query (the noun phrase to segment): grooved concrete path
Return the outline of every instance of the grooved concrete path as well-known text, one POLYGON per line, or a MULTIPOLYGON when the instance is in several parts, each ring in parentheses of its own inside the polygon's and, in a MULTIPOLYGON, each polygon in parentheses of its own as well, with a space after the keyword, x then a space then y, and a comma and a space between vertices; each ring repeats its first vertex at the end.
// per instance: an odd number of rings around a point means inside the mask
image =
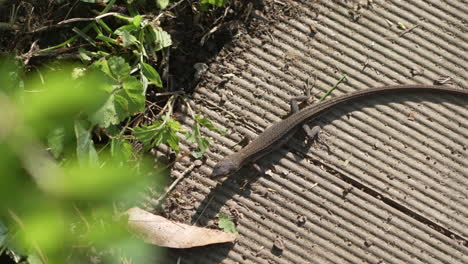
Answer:
MULTIPOLYGON (((191 250, 171 251, 171 257, 184 263, 468 263, 468 98, 423 93, 370 98, 353 102, 338 108, 316 121, 323 128, 318 142, 306 144, 304 133, 298 133, 289 145, 262 159, 260 163, 268 172, 256 177, 252 169, 246 168, 220 184, 208 177, 216 161, 241 147, 237 144, 246 136, 254 137, 289 111, 288 99, 303 94, 308 83, 317 99, 345 73, 349 77, 330 96, 335 96, 359 89, 401 83, 430 83, 445 76, 451 76, 455 87, 467 90, 467 21, 468 7, 465 1, 397 1, 288 1, 289 15, 270 23, 268 30, 242 35, 220 54, 198 86, 192 102, 203 114, 229 133, 224 136, 208 131, 203 131, 214 139, 205 164, 193 171, 181 184, 178 190, 191 208, 176 206, 171 215, 181 221, 211 226, 218 213, 223 211, 236 221, 240 237, 235 245, 217 245, 191 250)), ((174 166, 173 175, 178 176, 191 163, 186 160, 174 166)), ((182 151, 190 151, 190 145, 182 141, 182 151)), ((191 120, 185 120, 184 125, 191 126, 191 120)), ((265 16, 256 12, 258 19, 265 16)))

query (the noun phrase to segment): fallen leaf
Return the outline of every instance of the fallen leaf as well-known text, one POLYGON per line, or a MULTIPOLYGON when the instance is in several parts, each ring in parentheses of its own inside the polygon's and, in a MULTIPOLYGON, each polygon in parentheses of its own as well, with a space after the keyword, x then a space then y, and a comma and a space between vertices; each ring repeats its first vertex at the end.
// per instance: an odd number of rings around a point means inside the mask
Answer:
POLYGON ((164 247, 177 248, 188 248, 219 243, 233 242, 237 236, 236 234, 227 233, 217 230, 192 226, 175 222, 160 216, 152 214, 137 207, 133 207, 126 212, 129 218, 128 223, 129 228, 138 236, 147 243, 164 247))

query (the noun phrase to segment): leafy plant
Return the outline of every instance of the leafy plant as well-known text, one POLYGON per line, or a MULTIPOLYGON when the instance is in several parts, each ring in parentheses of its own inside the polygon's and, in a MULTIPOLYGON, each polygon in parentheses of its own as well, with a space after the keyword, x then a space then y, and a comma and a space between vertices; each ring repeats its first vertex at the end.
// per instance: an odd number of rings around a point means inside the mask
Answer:
POLYGON ((219 220, 218 223, 218 227, 228 233, 232 233, 236 234, 238 233, 233 222, 226 214, 222 213, 221 212, 218 216, 219 220))
POLYGON ((116 125, 136 113, 144 111, 145 101, 145 92, 142 83, 135 77, 130 75, 131 67, 122 57, 110 57, 109 59, 103 58, 95 62, 92 66, 97 69, 99 69, 106 74, 106 80, 104 86, 104 88, 107 93, 107 99, 100 109, 93 114, 91 119, 95 125, 96 124, 103 128, 107 128, 111 125, 116 125))
POLYGON ((192 127, 192 131, 186 131, 185 135, 188 141, 196 143, 198 147, 198 151, 193 152, 192 155, 196 158, 200 158, 208 148, 210 143, 209 138, 203 137, 200 131, 200 127, 205 127, 210 130, 215 131, 224 135, 228 132, 220 129, 214 126, 210 120, 200 115, 196 115, 194 119, 196 121, 192 127))
POLYGON ((162 119, 164 120, 156 121, 152 125, 135 128, 134 132, 136 137, 143 143, 146 148, 149 148, 161 144, 168 144, 171 148, 177 152, 179 152, 179 138, 176 132, 182 132, 181 124, 170 117, 166 117, 162 119))
MULTIPOLYGON (((134 134, 138 140, 140 140, 147 149, 162 144, 168 144, 174 151, 179 152, 179 139, 177 132, 184 133, 187 140, 197 144, 198 149, 191 154, 196 158, 200 158, 208 148, 210 143, 208 138, 201 136, 200 127, 205 127, 211 130, 224 134, 227 132, 221 130, 214 126, 210 120, 199 115, 195 115, 189 104, 185 104, 188 106, 189 112, 193 119, 195 121, 191 131, 183 130, 179 122, 171 118, 172 110, 166 111, 166 115, 162 121, 157 121, 151 125, 135 128, 134 134)), ((173 96, 169 101, 163 111, 167 108, 171 109, 177 97, 173 96)))
POLYGON ((97 43, 84 33, 82 33, 82 37, 92 45, 97 47, 98 51, 91 52, 84 49, 80 49, 80 54, 83 61, 90 62, 93 60, 98 60, 109 55, 114 50, 120 50, 126 56, 125 60, 129 62, 135 62, 134 66, 130 71, 140 70, 140 80, 143 85, 145 92, 147 87, 148 81, 157 87, 162 88, 162 82, 158 73, 151 65, 146 62, 151 61, 156 61, 157 57, 156 53, 161 50, 173 44, 169 34, 153 24, 142 16, 138 15, 131 17, 118 14, 113 14, 113 16, 118 18, 126 24, 113 31, 105 22, 99 19, 93 27, 97 35, 96 39, 103 42, 96 46, 97 43))
MULTIPOLYGON (((88 262, 82 258, 90 253, 76 250, 76 246, 86 245, 97 250, 115 245, 127 255, 133 252, 145 252, 146 248, 128 237, 121 222, 114 220, 114 213, 110 209, 115 201, 130 203, 139 198, 136 194, 154 178, 154 174, 142 155, 133 151, 132 142, 138 139, 148 148, 161 144, 168 144, 175 152, 179 151, 179 135, 185 135, 187 140, 199 146, 192 156, 201 157, 209 145, 209 139, 201 135, 201 127, 222 133, 207 119, 194 113, 188 103, 189 113, 195 122, 191 128, 185 129, 172 117, 172 109, 177 98, 186 103, 183 97, 178 95, 171 96, 161 112, 161 118, 148 125, 132 128, 144 113, 148 86, 163 92, 165 85, 158 72, 165 62, 164 50, 172 45, 171 36, 159 26, 158 21, 151 16, 140 15, 128 0, 129 15, 108 12, 117 0, 95 1, 81 1, 91 3, 107 3, 99 15, 83 28, 72 28, 76 35, 64 42, 36 52, 47 52, 66 46, 72 46, 79 38, 85 42, 78 50, 82 63, 72 65, 52 64, 34 76, 25 76, 16 60, 0 60, 0 109, 2 116, 0 124, 0 169, 0 197, 4 202, 0 206, 2 212, 0 222, 0 252, 7 249, 12 255, 27 256, 28 263, 62 263, 65 258, 69 264, 88 262), (113 17, 118 23, 106 23, 108 17, 113 17)), ((202 1, 202 5, 223 6, 227 1, 202 1)), ((161 9, 166 8, 170 0, 155 0, 161 9)), ((131 259, 136 263, 147 255, 141 254, 131 259)), ((115 263, 119 254, 112 255, 107 263, 115 263)))
MULTIPOLYGON (((111 263, 115 263, 123 256, 132 256, 136 262, 143 256, 148 258, 147 246, 129 237, 122 222, 114 220, 113 202, 133 203, 138 199, 138 193, 155 178, 154 169, 142 158, 129 163, 134 154, 128 141, 118 137, 113 138, 110 147, 96 145, 93 141, 93 126, 92 117, 106 101, 106 92, 109 88, 105 81, 110 77, 99 71, 89 69, 76 76, 76 67, 62 65, 59 71, 45 71, 39 76, 19 81, 23 85, 17 86, 4 85, 0 87, 0 110, 3 116, 0 122, 0 188, 1 210, 0 229, 0 247, 18 257, 27 256, 28 263, 62 263, 66 259, 68 263, 86 263, 92 247, 99 252, 113 246, 122 252, 114 254, 102 254, 102 258, 111 263), (45 137, 54 156, 61 157, 61 164, 49 156, 43 143, 45 137), (145 253, 139 257, 133 253, 135 249, 145 253), (134 247, 131 251, 124 249, 134 247)), ((6 65, 17 65, 12 61, 0 61, 0 79, 11 82, 21 75, 19 70, 6 65)), ((120 71, 111 71, 117 79, 120 71)), ((125 89, 122 84, 115 89, 125 89)))
MULTIPOLYGON (((106 77, 102 87, 105 95, 105 101, 98 110, 91 114, 85 128, 83 123, 75 125, 76 135, 83 135, 77 130, 92 132, 92 128, 99 127, 106 136, 113 139, 116 133, 121 135, 127 131, 119 127, 123 121, 129 122, 135 114, 143 113, 145 109, 145 96, 149 83, 158 89, 163 89, 163 82, 157 70, 152 66, 151 62, 164 63, 163 49, 173 44, 169 34, 156 25, 157 21, 151 20, 151 17, 139 15, 131 5, 129 9, 131 16, 115 13, 107 13, 110 7, 114 4, 116 0, 110 0, 107 6, 96 19, 83 29, 73 28, 76 36, 61 44, 44 50, 45 51, 63 46, 81 38, 87 42, 92 49, 79 48, 79 53, 83 62, 91 66, 82 70, 84 71, 97 69, 105 73, 106 77), (117 18, 123 25, 113 29, 103 20, 110 16, 117 18), (94 30, 94 36, 89 33, 94 30)), ((174 101, 181 96, 172 96, 162 111, 163 119, 154 121, 153 125, 145 125, 134 129, 136 138, 140 140, 147 149, 161 144, 168 144, 175 152, 179 151, 179 137, 177 132, 183 133, 188 141, 198 144, 198 150, 191 154, 195 157, 200 158, 209 146, 209 140, 200 134, 200 126, 219 132, 208 119, 197 116, 191 111, 190 113, 195 122, 190 131, 182 130, 180 124, 171 117, 174 101)), ((58 158, 63 147, 60 143, 61 137, 56 133, 52 133, 49 139, 54 155, 58 158)), ((83 142, 82 151, 88 151, 88 161, 93 161, 94 151, 91 142, 83 142)), ((201 0, 201 5, 224 5, 228 1, 207 1, 201 0)), ((161 7, 167 5, 170 1, 156 1, 161 7)), ((91 137, 80 136, 84 140, 91 137)), ((85 159, 83 155, 79 155, 81 160, 85 159)))

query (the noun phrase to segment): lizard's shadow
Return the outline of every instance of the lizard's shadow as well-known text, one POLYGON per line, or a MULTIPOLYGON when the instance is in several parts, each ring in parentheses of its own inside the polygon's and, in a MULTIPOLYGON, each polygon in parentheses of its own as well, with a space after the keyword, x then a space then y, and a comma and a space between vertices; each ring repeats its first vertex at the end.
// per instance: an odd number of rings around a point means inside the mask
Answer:
POLYGON ((201 202, 192 218, 192 224, 203 225, 201 226, 207 225, 210 220, 214 219, 221 209, 233 196, 237 195, 245 197, 249 197, 252 192, 252 184, 255 183, 262 174, 255 171, 250 166, 246 166, 234 174, 230 176, 220 179, 216 185, 210 192, 201 202))
MULTIPOLYGON (((295 141, 303 140, 303 143, 292 148, 284 146, 274 155, 269 154, 256 162, 262 169, 261 172, 255 170, 252 165, 246 165, 237 172, 235 174, 219 179, 217 184, 201 202, 192 218, 192 224, 204 226, 209 224, 209 221, 215 219, 221 208, 227 204, 235 195, 246 198, 250 197, 254 191, 255 192, 261 195, 265 195, 254 186, 260 177, 267 179, 272 177, 267 174, 267 172, 274 169, 274 164, 278 164, 278 162, 286 156, 289 151, 293 151, 296 153, 298 149, 300 149, 299 153, 306 153, 312 146, 312 140, 305 140, 306 136, 304 131, 301 130, 295 133, 295 141)), ((297 162, 303 159, 302 155, 294 155, 297 162)))

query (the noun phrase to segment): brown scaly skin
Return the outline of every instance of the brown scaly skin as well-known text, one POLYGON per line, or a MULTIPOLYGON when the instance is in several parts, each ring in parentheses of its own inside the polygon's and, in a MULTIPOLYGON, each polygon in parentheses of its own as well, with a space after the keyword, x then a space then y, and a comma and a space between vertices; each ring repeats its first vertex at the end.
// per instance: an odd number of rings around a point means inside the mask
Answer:
POLYGON ((325 111, 330 109, 342 103, 345 103, 360 98, 375 95, 382 95, 390 93, 428 92, 437 93, 446 93, 463 96, 468 96, 468 90, 456 89, 445 86, 417 84, 406 85, 386 86, 357 91, 328 100, 305 108, 297 112, 292 114, 287 118, 272 125, 241 150, 226 157, 215 165, 211 175, 212 178, 225 176, 233 174, 246 164, 253 162, 284 144, 296 131, 299 125, 312 120, 325 111))

